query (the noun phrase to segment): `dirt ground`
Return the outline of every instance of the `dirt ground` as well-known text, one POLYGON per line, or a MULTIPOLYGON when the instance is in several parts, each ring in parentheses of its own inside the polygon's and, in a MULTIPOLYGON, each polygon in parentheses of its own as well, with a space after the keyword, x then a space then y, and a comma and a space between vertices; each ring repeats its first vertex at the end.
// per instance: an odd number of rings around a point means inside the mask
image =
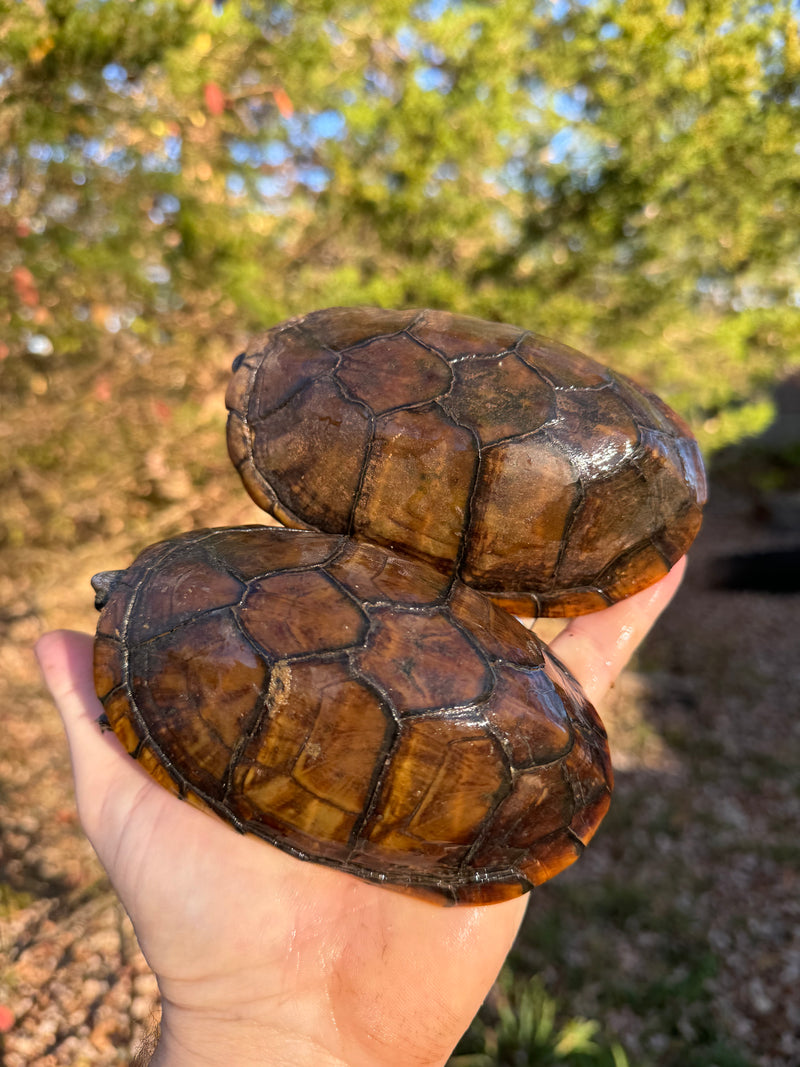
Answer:
MULTIPOLYGON (((800 816, 800 596, 714 589, 717 560, 728 553, 797 544, 797 532, 765 520, 750 498, 722 488, 715 493, 684 587, 605 708, 618 774, 616 813, 602 829, 584 859, 535 898, 515 957, 515 966, 538 971, 554 987, 564 987, 564 968, 582 976, 567 1008, 598 1018, 619 1036, 632 1064, 717 1063, 689 1055, 700 1039, 699 1007, 738 1058, 717 1062, 777 1067, 800 1066, 800 851, 796 839, 800 816), (649 1005, 628 997, 608 1005, 608 968, 640 990, 676 917, 709 967, 697 971, 694 959, 669 963, 675 982, 649 1005), (637 902, 617 900, 611 927, 607 903, 592 916, 593 887, 612 878, 637 887, 637 902), (560 963, 547 956, 542 930, 552 916, 561 916, 560 963), (573 901, 583 915, 569 918, 573 901), (614 930, 613 947, 603 932, 614 930)), ((38 679, 31 648, 40 633, 55 626, 94 627, 88 576, 120 561, 97 558, 97 547, 89 544, 68 559, 35 552, 25 579, 36 595, 21 598, 10 576, 3 578, 3 642, 0 651, 0 847, 0 1050, 5 1067, 99 1067, 126 1062, 157 1015, 157 988, 126 919, 77 823, 66 747, 58 718, 38 679)), ((214 521, 253 521, 253 511, 244 505, 214 521)))

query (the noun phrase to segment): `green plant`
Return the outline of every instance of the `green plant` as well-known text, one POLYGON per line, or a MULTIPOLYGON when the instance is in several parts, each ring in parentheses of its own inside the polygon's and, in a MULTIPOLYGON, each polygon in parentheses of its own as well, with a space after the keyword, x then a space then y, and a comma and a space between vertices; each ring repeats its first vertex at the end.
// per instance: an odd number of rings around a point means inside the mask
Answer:
POLYGON ((605 1038, 599 1022, 579 1017, 564 1018, 556 999, 549 994, 542 979, 537 976, 526 980, 516 977, 508 967, 502 974, 492 995, 460 1043, 450 1061, 449 1067, 548 1067, 568 1064, 583 1067, 630 1067, 627 1055, 619 1043, 605 1038))

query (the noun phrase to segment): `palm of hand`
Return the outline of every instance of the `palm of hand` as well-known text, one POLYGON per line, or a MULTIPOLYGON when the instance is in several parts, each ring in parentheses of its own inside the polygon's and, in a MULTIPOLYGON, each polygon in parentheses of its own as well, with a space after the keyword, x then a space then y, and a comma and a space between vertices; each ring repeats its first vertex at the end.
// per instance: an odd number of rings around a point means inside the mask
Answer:
POLYGON ((401 1048, 403 1064, 441 1064, 472 1018, 511 946, 524 910, 524 898, 491 908, 442 908, 291 857, 252 838, 231 833, 230 828, 170 796, 125 755, 113 735, 101 735, 94 721, 102 710, 94 695, 90 664, 91 640, 82 634, 52 635, 40 654, 51 679, 71 675, 70 698, 75 704, 70 737, 81 821, 132 920, 145 955, 157 975, 165 1003, 194 1020, 237 1018, 241 1024, 282 1026, 302 1032, 342 1062, 367 1065, 396 1064, 401 1048))

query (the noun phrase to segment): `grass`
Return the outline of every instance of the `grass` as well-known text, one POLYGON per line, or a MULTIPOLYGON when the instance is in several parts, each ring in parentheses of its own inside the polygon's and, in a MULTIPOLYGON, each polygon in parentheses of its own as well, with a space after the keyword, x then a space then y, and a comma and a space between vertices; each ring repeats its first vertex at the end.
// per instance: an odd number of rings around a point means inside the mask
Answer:
POLYGON ((558 1002, 548 993, 541 978, 520 979, 509 968, 501 976, 493 994, 459 1044, 449 1062, 449 1067, 545 1067, 574 1064, 578 1067, 630 1067, 629 1061, 620 1043, 606 1038, 598 1022, 589 1019, 565 1016, 558 1002))
POLYGON ((34 898, 32 894, 26 891, 16 889, 6 882, 0 883, 0 919, 6 920, 12 917, 16 913, 27 907, 32 903, 34 898))
POLYGON ((646 779, 619 794, 608 820, 612 838, 622 850, 622 859, 602 872, 573 872, 536 891, 516 947, 495 990, 458 1047, 449 1067, 547 1067, 564 1063, 578 1067, 754 1067, 753 1061, 735 1047, 713 1008, 713 980, 724 965, 709 942, 703 916, 694 906, 708 889, 707 879, 668 845, 684 833, 685 821, 694 817, 690 810, 676 814, 675 797, 665 806, 652 796, 653 780, 646 779))
POLYGON ((733 1047, 714 1019, 707 981, 717 973, 718 961, 702 937, 687 931, 685 918, 678 912, 648 911, 642 897, 617 884, 604 886, 583 908, 591 911, 599 936, 593 938, 585 963, 575 963, 574 918, 568 915, 577 902, 569 893, 554 913, 525 927, 521 949, 513 955, 489 998, 456 1049, 447 1067, 713 1067, 754 1067, 753 1061, 733 1047), (619 965, 618 944, 612 929, 633 924, 655 939, 646 963, 647 975, 630 975, 619 965), (559 993, 554 993, 538 973, 531 978, 521 957, 532 942, 549 957, 543 969, 556 974, 559 993), (584 1002, 583 990, 595 987, 596 1017, 571 1011, 566 1005, 584 1002), (600 1019, 629 1020, 631 1033, 618 1033, 600 1019))

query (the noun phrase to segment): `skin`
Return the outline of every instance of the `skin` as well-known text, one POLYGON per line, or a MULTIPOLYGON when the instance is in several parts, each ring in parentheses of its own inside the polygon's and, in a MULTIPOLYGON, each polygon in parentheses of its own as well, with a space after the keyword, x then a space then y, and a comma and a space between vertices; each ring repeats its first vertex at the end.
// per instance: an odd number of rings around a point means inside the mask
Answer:
MULTIPOLYGON (((363 882, 349 875, 295 859, 256 839, 232 833, 229 827, 167 794, 125 753, 113 735, 101 733, 95 722, 101 711, 92 680, 92 637, 69 630, 45 634, 36 647, 42 671, 63 719, 71 754, 79 813, 84 828, 132 920, 144 955, 157 977, 162 996, 162 1033, 151 1063, 155 1067, 236 1065, 384 1067, 438 1067, 444 1063, 488 992, 516 936, 529 896, 484 907, 442 907, 363 882)), ((677 588, 685 568, 682 561, 657 585, 600 613, 575 620, 552 642, 553 651, 582 683, 591 701, 598 704, 677 588)))

